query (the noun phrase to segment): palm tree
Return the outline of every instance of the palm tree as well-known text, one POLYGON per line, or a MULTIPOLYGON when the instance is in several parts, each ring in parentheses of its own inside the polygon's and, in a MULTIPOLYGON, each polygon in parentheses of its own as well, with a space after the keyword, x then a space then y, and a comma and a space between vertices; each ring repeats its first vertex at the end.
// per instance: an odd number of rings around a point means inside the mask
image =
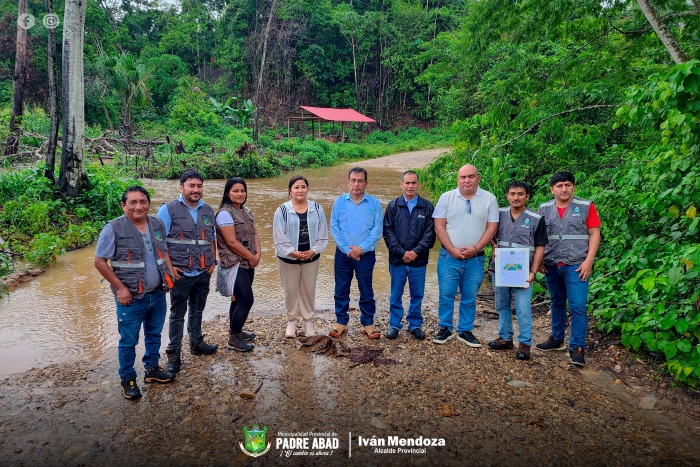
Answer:
POLYGON ((126 142, 125 147, 128 154, 129 151, 129 143, 132 139, 134 128, 134 121, 133 110, 142 107, 149 101, 149 90, 146 83, 149 74, 144 66, 128 53, 124 53, 119 56, 107 56, 100 59, 99 67, 107 79, 113 92, 117 93, 121 100, 120 111, 120 130, 126 142))

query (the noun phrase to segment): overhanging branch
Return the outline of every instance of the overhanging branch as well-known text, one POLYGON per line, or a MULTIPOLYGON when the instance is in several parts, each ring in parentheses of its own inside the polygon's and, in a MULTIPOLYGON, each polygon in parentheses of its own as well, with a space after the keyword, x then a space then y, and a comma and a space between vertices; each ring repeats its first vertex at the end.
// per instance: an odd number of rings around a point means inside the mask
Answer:
POLYGON ((583 111, 597 109, 606 108, 610 108, 615 107, 612 105, 601 104, 597 105, 588 106, 580 108, 567 110, 554 114, 539 120, 534 124, 527 129, 516 137, 494 148, 493 151, 497 150, 513 143, 531 131, 542 123, 550 119, 555 118, 560 116, 583 111))

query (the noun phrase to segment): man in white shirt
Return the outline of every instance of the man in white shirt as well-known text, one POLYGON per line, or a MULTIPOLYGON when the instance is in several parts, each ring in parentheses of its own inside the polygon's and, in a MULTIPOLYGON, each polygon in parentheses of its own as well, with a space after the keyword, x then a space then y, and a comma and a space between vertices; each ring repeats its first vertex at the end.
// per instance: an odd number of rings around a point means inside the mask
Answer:
POLYGON ((457 338, 472 347, 480 347, 481 343, 472 333, 476 310, 476 297, 484 277, 484 264, 485 260, 483 250, 489 243, 497 231, 499 216, 497 200, 493 194, 478 187, 480 176, 476 167, 469 164, 459 168, 457 179, 457 188, 441 195, 433 214, 435 231, 441 245, 437 267, 440 298, 438 312, 440 330, 433 340, 434 343, 443 344, 454 337, 453 327, 454 302, 458 286, 460 291, 459 316, 457 327, 457 338))

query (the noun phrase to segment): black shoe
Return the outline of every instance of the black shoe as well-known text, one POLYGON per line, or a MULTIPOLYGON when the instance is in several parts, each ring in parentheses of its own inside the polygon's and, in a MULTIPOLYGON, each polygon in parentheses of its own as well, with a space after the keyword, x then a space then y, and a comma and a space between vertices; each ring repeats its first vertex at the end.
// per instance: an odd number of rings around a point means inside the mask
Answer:
POLYGON ((458 332, 457 336, 459 340, 465 342, 468 346, 476 348, 481 347, 480 341, 473 335, 471 331, 458 332))
POLYGON ((146 371, 144 378, 144 383, 159 383, 164 384, 171 383, 175 378, 175 374, 168 371, 164 371, 158 366, 155 367, 146 371))
POLYGON ((409 332, 415 337, 413 338, 415 338, 419 340, 423 340, 425 339, 425 335, 424 331, 420 328, 416 328, 409 332))
POLYGON ((433 342, 439 344, 443 344, 454 337, 454 335, 448 328, 443 326, 444 327, 441 327, 437 335, 433 338, 433 342))
POLYGON ((178 348, 178 350, 166 350, 166 354, 168 362, 166 368, 166 372, 174 373, 178 373, 181 368, 181 352, 178 348))
POLYGON ((130 379, 132 380, 121 381, 121 387, 122 393, 125 398, 129 400, 135 400, 140 399, 142 395, 134 379, 130 379))
POLYGON ((209 344, 204 341, 204 335, 200 340, 196 341, 190 341, 190 350, 191 354, 196 356, 203 355, 210 355, 216 352, 219 347, 215 344, 209 344))
POLYGON ((252 341, 256 336, 256 334, 254 333, 250 333, 243 331, 241 333, 241 337, 246 341, 252 341))
POLYGON ((254 345, 249 343, 242 337, 242 333, 238 334, 230 333, 229 338, 227 345, 228 348, 242 352, 246 352, 254 350, 254 345))
POLYGON ((389 339, 394 339, 398 336, 399 332, 399 329, 392 327, 390 327, 386 333, 385 336, 389 339))
POLYGON ((585 366, 584 349, 580 347, 569 351, 570 355, 570 359, 571 363, 577 366, 581 367, 585 366))
POLYGON ((537 344, 536 348, 542 351, 560 351, 567 350, 563 340, 555 340, 550 335, 546 342, 537 344))

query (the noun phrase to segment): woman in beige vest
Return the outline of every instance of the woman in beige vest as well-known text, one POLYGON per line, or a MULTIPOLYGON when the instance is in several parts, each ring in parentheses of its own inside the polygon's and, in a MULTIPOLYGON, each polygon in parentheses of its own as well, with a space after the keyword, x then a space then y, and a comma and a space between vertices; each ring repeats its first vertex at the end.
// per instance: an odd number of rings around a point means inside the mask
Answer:
POLYGON ((241 177, 233 177, 226 182, 220 208, 216 216, 216 230, 218 254, 221 267, 228 268, 239 265, 234 288, 235 301, 231 303, 229 312, 230 322, 230 333, 227 348, 245 352, 253 350, 254 346, 250 342, 256 334, 243 332, 242 328, 247 318, 254 301, 252 286, 254 275, 254 268, 259 264, 261 252, 260 240, 254 225, 254 217, 251 211, 244 205, 247 200, 247 184, 241 177))

